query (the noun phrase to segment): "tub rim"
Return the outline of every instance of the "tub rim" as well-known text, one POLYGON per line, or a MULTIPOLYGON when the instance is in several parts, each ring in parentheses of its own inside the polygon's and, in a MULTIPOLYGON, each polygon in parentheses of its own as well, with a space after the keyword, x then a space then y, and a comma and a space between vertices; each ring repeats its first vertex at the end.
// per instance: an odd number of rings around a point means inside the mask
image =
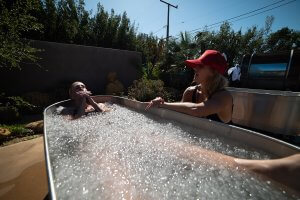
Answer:
MULTIPOLYGON (((265 135, 256 131, 251 130, 233 125, 226 124, 219 122, 214 121, 203 118, 194 117, 189 115, 170 110, 162 108, 154 108, 149 111, 153 114, 160 116, 156 113, 160 110, 171 113, 179 115, 183 115, 189 118, 193 119, 206 121, 210 123, 214 124, 218 126, 228 127, 242 131, 247 132, 247 135, 253 135, 264 139, 269 140, 280 145, 282 145, 287 148, 291 149, 296 152, 300 152, 300 147, 291 144, 281 140, 265 135)), ((49 192, 51 199, 55 200, 57 199, 56 195, 53 175, 51 165, 50 157, 48 148, 48 144, 45 115, 47 117, 47 112, 61 104, 63 104, 71 102, 71 98, 66 100, 60 101, 50 105, 44 109, 43 113, 44 133, 44 149, 46 165, 46 169, 48 177, 49 192)), ((130 106, 123 102, 127 101, 131 103, 135 103, 144 108, 146 105, 146 103, 135 100, 129 99, 124 97, 109 95, 96 95, 91 98, 97 99, 101 99, 118 100, 114 103, 120 104, 124 106, 128 107, 130 106)), ((129 107, 135 110, 140 111, 139 109, 133 107, 129 107)), ((228 136, 222 135, 223 138, 228 136)))

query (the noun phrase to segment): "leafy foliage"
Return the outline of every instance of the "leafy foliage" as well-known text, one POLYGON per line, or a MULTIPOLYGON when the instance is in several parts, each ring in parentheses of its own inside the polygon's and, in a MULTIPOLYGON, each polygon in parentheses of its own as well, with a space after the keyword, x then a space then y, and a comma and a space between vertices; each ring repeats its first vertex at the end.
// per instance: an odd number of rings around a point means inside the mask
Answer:
POLYGON ((39 0, 26 0, 6 1, 0 0, 0 67, 15 67, 19 68, 20 61, 27 60, 33 62, 38 61, 38 57, 35 54, 38 50, 30 46, 29 41, 24 38, 30 31, 32 35, 41 30, 42 26, 34 15, 34 11, 40 9, 40 4, 39 0))
POLYGON ((295 31, 286 27, 284 28, 283 28, 274 33, 271 33, 267 39, 266 42, 266 51, 269 52, 278 52, 283 51, 290 50, 292 45, 294 44, 299 47, 300 45, 300 33, 299 31, 295 31))
POLYGON ((169 94, 165 90, 163 81, 159 80, 151 80, 143 78, 142 79, 134 81, 133 85, 129 88, 128 92, 128 96, 139 101, 143 101, 143 102, 152 100, 158 96, 168 99, 169 98, 169 94))
POLYGON ((0 123, 11 123, 17 121, 20 117, 20 113, 19 113, 17 108, 13 106, 7 105, 9 106, 0 106, 0 123))
MULTIPOLYGON (((248 28, 244 31, 241 29, 235 32, 228 22, 223 23, 218 31, 214 31, 204 30, 196 33, 194 37, 190 34, 186 32, 182 32, 179 37, 170 39, 167 53, 160 62, 159 68, 161 69, 160 77, 165 83, 167 87, 175 88, 180 91, 189 86, 192 80, 192 70, 188 69, 184 66, 184 60, 189 59, 197 59, 205 50, 214 49, 226 54, 227 59, 229 66, 231 66, 237 63, 241 62, 243 55, 248 54, 252 54, 253 52, 260 53, 287 51, 291 50, 293 43, 297 44, 298 48, 300 45, 300 32, 287 28, 283 28, 273 33, 271 31, 272 24, 274 20, 274 16, 268 16, 265 21, 265 25, 262 29, 255 26, 248 28)), ((175 100, 179 100, 179 95, 175 100)))
POLYGON ((291 49, 292 44, 300 45, 300 32, 285 27, 275 32, 270 31, 275 17, 269 16, 266 19, 265 26, 262 28, 255 26, 243 30, 234 31, 230 23, 226 22, 220 26, 219 31, 210 31, 207 29, 199 32, 194 36, 186 32, 182 32, 178 39, 170 38, 168 48, 166 48, 165 41, 151 34, 138 33, 137 28, 128 17, 126 12, 117 15, 113 9, 109 13, 99 2, 95 14, 89 11, 85 10, 85 0, 16 0, 8 1, 0 0, 0 67, 19 67, 21 62, 25 60, 34 61, 38 59, 36 55, 37 49, 30 47, 28 39, 34 39, 75 44, 97 46, 112 48, 138 51, 142 52, 142 56, 143 64, 139 70, 144 72, 144 79, 162 80, 166 87, 178 90, 174 93, 179 93, 191 83, 193 71, 185 67, 183 61, 187 59, 193 59, 199 57, 206 49, 216 49, 226 54, 230 66, 241 61, 243 54, 252 54, 254 51, 259 53, 285 51, 291 49))
POLYGON ((35 110, 36 106, 33 105, 22 99, 21 97, 17 96, 12 96, 8 97, 4 95, 6 94, 1 93, 3 94, 0 94, 0 122, 3 123, 10 123, 14 122, 19 119, 22 115, 31 113, 35 110))
POLYGON ((137 37, 137 51, 143 52, 142 53, 142 57, 144 65, 143 66, 144 70, 144 74, 146 78, 155 79, 159 78, 159 75, 160 71, 159 66, 164 56, 164 51, 165 45, 163 40, 160 40, 156 37, 151 34, 150 35, 144 34, 139 34, 137 37))
POLYGON ((24 127, 24 125, 19 124, 5 125, 1 125, 0 123, 0 128, 4 128, 8 129, 11 133, 11 134, 23 136, 28 134, 33 132, 31 130, 24 127))
POLYGON ((16 124, 6 125, 0 124, 0 146, 6 145, 10 144, 12 140, 16 139, 18 141, 23 141, 15 138, 22 138, 27 137, 28 139, 30 138, 34 138, 33 134, 34 135, 35 134, 32 130, 25 128, 23 124, 16 124), (8 132, 7 133, 2 135, 1 132, 1 130, 8 130, 8 132))

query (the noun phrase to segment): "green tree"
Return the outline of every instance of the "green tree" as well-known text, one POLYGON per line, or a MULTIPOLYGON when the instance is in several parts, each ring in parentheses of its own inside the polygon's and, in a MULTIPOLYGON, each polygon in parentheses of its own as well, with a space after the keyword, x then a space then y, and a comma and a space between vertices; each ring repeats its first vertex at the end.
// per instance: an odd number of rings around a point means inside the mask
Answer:
POLYGON ((104 37, 107 27, 108 17, 108 13, 105 11, 103 6, 99 3, 98 2, 97 8, 97 12, 94 17, 93 20, 93 29, 94 45, 99 46, 103 46, 104 37))
POLYGON ((57 14, 58 12, 57 22, 57 26, 56 31, 57 41, 62 42, 70 43, 74 43, 75 38, 78 32, 78 28, 79 24, 76 6, 76 3, 72 0, 60 0, 58 3, 58 9, 57 14))
POLYGON ((292 29, 290 29, 287 27, 285 27, 275 32, 270 34, 267 39, 266 46, 266 51, 269 52, 273 52, 290 51, 294 43, 298 46, 300 46, 300 32, 292 29))
POLYGON ((111 47, 118 46, 116 41, 117 39, 117 34, 121 19, 120 15, 115 15, 115 13, 113 9, 112 9, 108 19, 107 25, 107 29, 104 36, 103 46, 106 47, 111 47))
POLYGON ((44 31, 45 29, 44 35, 44 39, 50 41, 56 41, 57 25, 58 16, 57 15, 57 10, 55 2, 55 0, 45 0, 44 5, 45 18, 44 23, 44 31))
POLYGON ((142 57, 144 65, 144 72, 147 78, 158 78, 159 74, 158 75, 159 69, 159 65, 163 58, 164 54, 164 41, 159 39, 151 34, 150 35, 144 34, 139 34, 137 37, 136 42, 137 40, 137 46, 136 50, 142 52, 142 57))
POLYGON ((78 31, 75 37, 75 42, 76 44, 80 44, 87 45, 92 44, 90 40, 91 40, 92 36, 91 31, 91 26, 90 21, 89 12, 85 10, 84 6, 85 6, 84 0, 79 0, 77 7, 78 23, 79 23, 78 27, 78 31))
POLYGON ((261 53, 265 52, 266 48, 266 39, 270 32, 274 18, 273 16, 266 17, 265 26, 260 29, 256 26, 249 28, 243 33, 241 29, 237 31, 234 31, 231 26, 230 23, 226 22, 221 25, 219 31, 215 32, 216 31, 211 31, 205 30, 197 33, 195 37, 197 45, 202 53, 208 49, 216 49, 221 52, 226 54, 229 65, 233 65, 235 63, 240 62, 243 55, 247 54, 251 54, 254 52, 261 53))
POLYGON ((32 31, 41 31, 43 26, 38 21, 36 17, 34 17, 32 13, 40 9, 40 2, 37 0, 26 0, 6 1, 0 0, 0 67, 4 67, 19 68, 22 61, 26 61, 35 62, 38 58, 35 53, 39 50, 30 46, 30 41, 23 37, 27 34, 32 31))
POLYGON ((126 12, 124 12, 122 16, 120 24, 117 35, 117 43, 119 48, 121 49, 125 49, 130 46, 130 42, 134 42, 127 36, 129 36, 130 28, 130 21, 128 17, 126 12))

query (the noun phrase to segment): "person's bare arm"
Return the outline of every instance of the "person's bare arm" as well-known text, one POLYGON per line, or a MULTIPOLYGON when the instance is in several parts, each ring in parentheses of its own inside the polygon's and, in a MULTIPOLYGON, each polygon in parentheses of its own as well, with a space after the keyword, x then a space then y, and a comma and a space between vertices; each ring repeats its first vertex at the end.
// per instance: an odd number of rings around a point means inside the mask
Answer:
POLYGON ((187 114, 192 116, 201 117, 221 112, 227 105, 232 103, 232 101, 231 96, 227 95, 227 94, 222 92, 222 93, 214 95, 213 97, 205 102, 199 103, 191 103, 187 102, 175 103, 169 103, 165 102, 158 105, 160 107, 168 109, 187 114))
POLYGON ((93 100, 91 96, 87 96, 87 100, 90 105, 97 111, 99 112, 103 112, 106 110, 104 110, 93 100))
POLYGON ((86 98, 82 98, 80 102, 80 104, 78 108, 76 109, 76 113, 72 119, 77 119, 83 116, 85 113, 86 98))

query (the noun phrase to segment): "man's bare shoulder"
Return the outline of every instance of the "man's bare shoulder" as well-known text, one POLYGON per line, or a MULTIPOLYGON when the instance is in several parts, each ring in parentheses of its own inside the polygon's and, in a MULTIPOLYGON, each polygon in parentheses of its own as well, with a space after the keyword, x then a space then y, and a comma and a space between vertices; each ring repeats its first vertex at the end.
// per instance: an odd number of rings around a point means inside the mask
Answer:
POLYGON ((73 115, 75 113, 76 109, 73 107, 68 107, 60 106, 56 109, 56 113, 60 115, 73 115))

